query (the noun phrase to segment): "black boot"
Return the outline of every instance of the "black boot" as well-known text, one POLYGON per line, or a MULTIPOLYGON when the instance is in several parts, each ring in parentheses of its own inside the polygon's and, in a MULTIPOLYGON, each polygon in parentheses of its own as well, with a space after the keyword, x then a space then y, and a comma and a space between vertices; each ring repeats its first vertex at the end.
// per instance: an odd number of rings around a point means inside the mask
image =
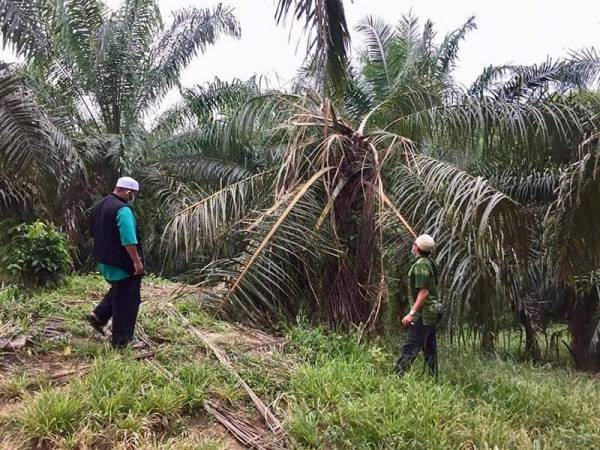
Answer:
POLYGON ((105 336, 105 334, 104 330, 102 326, 94 314, 90 314, 86 317, 86 321, 91 325, 93 329, 103 336, 105 336))

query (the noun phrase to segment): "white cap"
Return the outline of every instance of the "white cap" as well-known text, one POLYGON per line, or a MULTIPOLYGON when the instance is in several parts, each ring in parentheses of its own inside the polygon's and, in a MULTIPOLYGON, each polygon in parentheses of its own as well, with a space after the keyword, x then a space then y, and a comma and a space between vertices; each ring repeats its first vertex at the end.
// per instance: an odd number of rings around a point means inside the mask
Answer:
POLYGON ((432 236, 425 234, 418 236, 415 242, 416 246, 422 251, 426 252, 430 252, 434 249, 435 245, 435 242, 432 236))
POLYGON ((135 191, 139 191, 139 183, 134 179, 130 177, 122 177, 117 180, 116 187, 127 189, 135 191))

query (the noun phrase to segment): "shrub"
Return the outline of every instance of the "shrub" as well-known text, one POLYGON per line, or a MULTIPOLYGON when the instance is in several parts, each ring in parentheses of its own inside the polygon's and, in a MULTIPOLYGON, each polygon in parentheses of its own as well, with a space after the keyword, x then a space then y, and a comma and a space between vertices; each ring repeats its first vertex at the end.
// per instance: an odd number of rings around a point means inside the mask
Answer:
POLYGON ((55 285, 62 281, 70 269, 72 261, 68 240, 66 236, 52 225, 41 221, 37 221, 30 224, 21 224, 11 228, 5 233, 2 254, 0 258, 0 274, 10 282, 29 288, 45 287, 55 285))

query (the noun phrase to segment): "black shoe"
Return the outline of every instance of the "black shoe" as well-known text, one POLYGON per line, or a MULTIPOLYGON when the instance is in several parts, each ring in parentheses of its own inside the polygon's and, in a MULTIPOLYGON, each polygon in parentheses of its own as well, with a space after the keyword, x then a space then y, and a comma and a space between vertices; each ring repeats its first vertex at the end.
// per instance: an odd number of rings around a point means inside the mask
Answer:
POLYGON ((95 331, 96 331, 103 336, 105 336, 105 333, 102 326, 97 319, 94 314, 91 314, 86 317, 87 322, 93 327, 95 331))
POLYGON ((402 377, 406 371, 406 367, 405 367, 398 362, 394 366, 394 374, 400 377, 402 377))

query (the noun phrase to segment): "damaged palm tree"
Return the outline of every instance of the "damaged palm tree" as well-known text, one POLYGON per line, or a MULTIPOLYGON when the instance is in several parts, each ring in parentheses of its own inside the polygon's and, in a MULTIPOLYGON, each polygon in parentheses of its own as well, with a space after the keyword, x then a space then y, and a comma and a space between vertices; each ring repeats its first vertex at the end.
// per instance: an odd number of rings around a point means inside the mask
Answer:
MULTIPOLYGON (((486 350, 495 350, 498 332, 511 316, 524 323, 532 353, 536 352, 537 311, 541 303, 539 279, 545 267, 539 220, 556 197, 557 176, 584 137, 594 128, 594 114, 573 96, 595 77, 596 58, 577 53, 567 59, 531 67, 509 66, 488 69, 466 90, 451 79, 460 42, 475 25, 472 18, 437 44, 432 22, 422 24, 409 15, 394 28, 375 18, 364 18, 359 27, 366 44, 356 66, 324 63, 313 55, 339 55, 343 52, 323 50, 342 39, 318 39, 294 92, 261 94, 244 101, 221 130, 227 148, 243 141, 263 163, 245 179, 218 189, 178 213, 165 233, 165 242, 180 253, 192 254, 202 248, 217 249, 215 259, 200 272, 200 283, 228 316, 262 325, 293 319, 300 313, 335 327, 374 326, 388 298, 389 275, 404 271, 415 231, 434 235, 439 245, 435 254, 451 336, 469 328, 486 350), (343 79, 342 88, 330 82, 334 70, 343 79)), ((281 2, 306 7, 296 10, 297 18, 321 16, 321 24, 332 18, 322 2, 281 2)))
MULTIPOLYGON (((295 317, 301 311, 333 326, 373 325, 378 318, 387 290, 384 272, 385 235, 401 236, 395 241, 406 250, 414 237, 410 222, 446 238, 438 255, 445 263, 444 277, 453 277, 457 270, 464 276, 453 279, 457 298, 468 298, 472 294, 467 279, 476 285, 479 276, 496 282, 513 255, 503 249, 504 238, 515 249, 521 234, 517 229, 518 205, 479 178, 473 177, 454 166, 424 155, 422 146, 400 135, 375 127, 368 131, 369 120, 377 110, 366 115, 358 125, 340 117, 333 108, 322 101, 315 92, 288 102, 289 118, 276 129, 287 141, 271 184, 271 204, 256 210, 248 207, 245 215, 224 227, 226 239, 240 243, 242 251, 233 257, 217 260, 203 270, 203 285, 225 284, 219 295, 222 307, 229 315, 261 325, 295 317)), ((195 215, 193 206, 176 219, 179 228, 187 220, 196 223, 215 219, 200 201, 195 215)), ((223 189, 222 196, 232 195, 223 189)))

